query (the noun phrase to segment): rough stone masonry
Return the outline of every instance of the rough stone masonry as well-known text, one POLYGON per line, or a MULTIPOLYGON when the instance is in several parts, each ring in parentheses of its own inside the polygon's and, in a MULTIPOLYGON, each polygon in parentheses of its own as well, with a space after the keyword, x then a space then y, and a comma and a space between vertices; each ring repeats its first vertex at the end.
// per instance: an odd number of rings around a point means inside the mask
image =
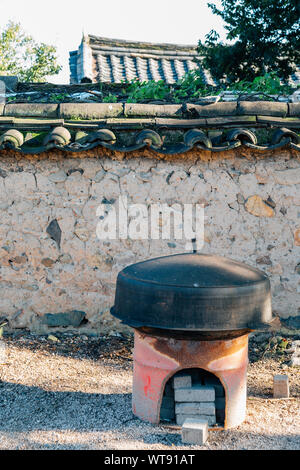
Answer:
POLYGON ((85 322, 85 328, 100 331, 108 317, 107 313, 113 301, 116 277, 119 271, 129 264, 152 257, 183 252, 185 243, 177 240, 98 240, 96 234, 97 219, 96 210, 100 203, 116 204, 119 195, 127 195, 129 203, 203 203, 205 207, 205 241, 203 252, 214 253, 248 263, 265 271, 271 278, 274 312, 283 317, 300 315, 300 163, 291 151, 281 149, 268 156, 253 157, 232 151, 226 153, 226 157, 166 159, 162 160, 141 155, 119 161, 103 156, 96 158, 92 155, 75 158, 56 155, 36 157, 1 155, 0 167, 0 316, 8 319, 11 327, 27 327, 34 330, 51 327, 47 322, 50 317, 53 327, 53 317, 45 314, 65 315, 56 321, 60 326, 85 322))

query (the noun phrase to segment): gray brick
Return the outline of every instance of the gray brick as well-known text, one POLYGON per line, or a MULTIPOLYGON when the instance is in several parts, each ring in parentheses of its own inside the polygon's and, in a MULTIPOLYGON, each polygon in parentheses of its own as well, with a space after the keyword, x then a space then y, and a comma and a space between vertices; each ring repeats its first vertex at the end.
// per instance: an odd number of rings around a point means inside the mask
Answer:
POLYGON ((199 385, 191 388, 185 388, 175 389, 175 402, 211 402, 215 400, 215 391, 214 387, 210 386, 203 386, 199 385))
POLYGON ((192 380, 191 375, 177 375, 179 376, 174 376, 173 381, 173 385, 174 389, 185 388, 193 387, 192 386, 192 380))
POLYGON ((175 410, 176 414, 197 415, 208 415, 215 416, 215 403, 213 402, 191 402, 187 403, 176 403, 175 408, 175 410))
POLYGON ((177 425, 181 426, 185 421, 185 420, 189 419, 206 420, 209 426, 214 426, 212 425, 216 424, 216 417, 214 416, 201 415, 193 416, 185 414, 176 414, 176 421, 177 425))
POLYGON ((203 445, 207 441, 208 435, 208 424, 206 420, 194 419, 190 418, 185 421, 182 426, 182 443, 203 445))
POLYGON ((273 380, 273 397, 276 398, 288 398, 289 396, 289 385, 288 376, 286 375, 274 375, 273 380))

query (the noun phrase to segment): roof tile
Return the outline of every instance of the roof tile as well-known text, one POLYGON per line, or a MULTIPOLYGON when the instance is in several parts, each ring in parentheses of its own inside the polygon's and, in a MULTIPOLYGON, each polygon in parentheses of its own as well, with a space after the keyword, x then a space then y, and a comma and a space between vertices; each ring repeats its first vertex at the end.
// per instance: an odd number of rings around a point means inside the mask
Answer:
POLYGON ((101 119, 105 117, 117 117, 123 114, 123 103, 63 103, 59 105, 59 114, 61 118, 68 119, 101 119))
POLYGON ((42 117, 53 118, 58 117, 58 104, 44 103, 12 103, 5 105, 4 114, 6 116, 25 117, 23 116, 30 117, 42 117))
POLYGON ((237 102, 222 102, 220 103, 216 103, 205 105, 200 105, 187 103, 185 106, 185 110, 188 115, 196 115, 200 117, 211 117, 231 115, 235 115, 237 112, 237 102))
POLYGON ((266 101, 262 102, 252 102, 242 101, 238 103, 238 114, 256 115, 258 114, 262 115, 284 117, 288 114, 288 107, 287 103, 279 102, 270 102, 266 101))
POLYGON ((161 117, 182 117, 182 106, 179 104, 161 105, 147 104, 143 104, 135 103, 133 104, 125 103, 124 112, 125 116, 129 116, 154 117, 158 116, 161 117))
POLYGON ((300 116, 300 103, 289 103, 288 108, 289 106, 289 116, 300 116))

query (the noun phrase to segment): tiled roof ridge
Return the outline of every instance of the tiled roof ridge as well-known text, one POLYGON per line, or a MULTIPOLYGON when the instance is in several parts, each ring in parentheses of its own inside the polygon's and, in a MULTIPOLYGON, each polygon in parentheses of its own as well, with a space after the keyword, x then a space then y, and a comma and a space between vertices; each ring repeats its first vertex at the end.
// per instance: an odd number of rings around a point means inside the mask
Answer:
POLYGON ((84 152, 99 147, 114 152, 129 153, 144 149, 148 149, 159 155, 177 155, 185 153, 191 150, 206 151, 214 153, 232 150, 244 146, 253 151, 272 151, 276 149, 285 147, 300 152, 300 136, 295 132, 285 128, 277 129, 269 138, 268 143, 259 144, 256 134, 251 129, 237 128, 221 133, 216 137, 199 129, 188 129, 181 137, 180 141, 174 142, 165 142, 165 132, 160 133, 152 129, 143 129, 133 135, 130 135, 125 144, 113 131, 107 128, 99 128, 95 131, 89 133, 78 131, 72 135, 66 127, 58 126, 41 136, 44 139, 40 143, 32 133, 23 134, 20 130, 13 128, 8 129, 0 135, 0 151, 14 150, 20 153, 35 155, 53 150, 57 150, 74 153, 84 152))
POLYGON ((8 104, 0 106, 0 151, 10 149, 26 154, 36 154, 59 148, 67 152, 82 152, 99 146, 111 151, 130 152, 147 148, 159 154, 171 155, 184 153, 194 149, 216 152, 231 150, 243 146, 259 151, 267 151, 287 146, 286 147, 300 152, 300 103, 260 102, 221 102, 207 105, 187 104, 154 105, 148 104, 113 103, 63 103, 59 104, 43 103, 8 104), (255 132, 263 127, 267 132, 267 144, 258 142, 255 132), (164 141, 165 136, 177 130, 181 140, 176 143, 164 141), (45 135, 41 144, 32 137, 36 132, 45 135), (220 134, 216 143, 209 136, 215 133, 220 134), (122 131, 128 138, 124 144, 122 140, 122 131), (31 141, 28 148, 28 134, 31 141))
POLYGON ((144 49, 162 49, 167 50, 174 51, 174 48, 182 51, 197 53, 197 45, 188 45, 168 43, 158 43, 143 41, 136 41, 120 39, 111 38, 103 37, 98 36, 89 34, 87 37, 90 45, 92 47, 95 45, 106 46, 110 47, 114 49, 120 45, 120 47, 144 49))
POLYGON ((0 104, 0 117, 22 117, 55 118, 79 120, 81 119, 90 120, 107 118, 166 117, 176 119, 192 119, 228 117, 235 118, 242 116, 267 116, 271 118, 291 119, 300 118, 300 103, 277 102, 265 101, 244 101, 223 102, 219 102, 211 104, 197 104, 193 103, 171 104, 156 104, 134 103, 119 102, 115 103, 44 103, 12 103, 0 104))

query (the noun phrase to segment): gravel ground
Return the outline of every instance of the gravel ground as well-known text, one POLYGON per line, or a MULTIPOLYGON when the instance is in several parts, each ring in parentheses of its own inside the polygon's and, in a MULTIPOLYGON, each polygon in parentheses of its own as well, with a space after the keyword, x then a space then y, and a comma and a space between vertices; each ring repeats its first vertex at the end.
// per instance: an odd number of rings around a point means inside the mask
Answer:
POLYGON ((182 445, 179 431, 162 425, 156 426, 142 422, 133 416, 131 410, 132 364, 131 354, 132 339, 121 337, 105 337, 101 339, 62 335, 55 335, 60 341, 23 332, 5 336, 6 352, 5 363, 0 365, 0 449, 101 449, 105 450, 126 449, 172 450, 209 449, 300 449, 300 379, 299 369, 287 366, 287 355, 267 347, 268 341, 250 342, 250 361, 248 373, 248 392, 247 415, 245 422, 237 428, 226 432, 218 431, 210 432, 208 443, 203 447, 182 445), (291 399, 272 399, 272 380, 275 373, 289 374, 291 399))

